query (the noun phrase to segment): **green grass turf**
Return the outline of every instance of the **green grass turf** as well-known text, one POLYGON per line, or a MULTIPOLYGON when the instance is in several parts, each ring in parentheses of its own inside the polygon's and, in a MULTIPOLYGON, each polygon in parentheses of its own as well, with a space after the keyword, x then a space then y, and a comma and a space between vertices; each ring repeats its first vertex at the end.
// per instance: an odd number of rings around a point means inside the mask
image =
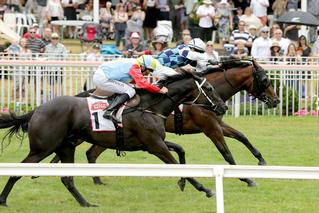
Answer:
MULTIPOLYGON (((63 185, 58 177, 43 177, 33 180, 28 177, 23 177, 15 186, 7 201, 8 207, 0 207, 0 212, 120 212, 155 212, 175 213, 182 212, 215 212, 215 197, 208 199, 203 193, 195 191, 187 182, 185 192, 180 192, 176 183, 178 178, 109 177, 101 177, 107 185, 99 186, 94 186, 90 178, 86 177, 75 177, 75 183, 78 189, 89 202, 100 205, 96 208, 84 208, 80 207, 63 185)), ((261 152, 269 165, 310 166, 319 166, 319 151, 318 147, 319 139, 319 119, 310 117, 303 118, 291 117, 243 117, 236 119, 228 116, 225 121, 244 133, 261 152)), ((243 183, 236 179, 224 179, 225 212, 237 213, 242 212, 266 213, 273 212, 318 212, 319 202, 319 181, 305 180, 283 180, 257 179, 258 186, 254 188, 249 188, 243 183)), ((167 139, 182 145, 186 151, 187 162, 191 164, 226 164, 223 159, 209 139, 202 134, 178 136, 168 134, 167 139)), ((108 150, 99 158, 98 163, 161 163, 158 159, 144 152, 129 152, 125 158, 116 157, 114 150, 108 150)), ((13 140, 11 144, 0 156, 0 162, 19 162, 28 154, 28 143, 26 139, 20 149, 18 140, 13 140)), ((226 140, 238 164, 247 165, 254 165, 258 162, 243 145, 232 139, 226 140)), ((90 144, 83 144, 76 151, 76 162, 86 163, 85 152, 90 144)), ((215 185, 214 179, 199 178, 200 182, 214 190, 215 185)), ((0 177, 0 183, 1 189, 7 181, 7 177, 0 177)), ((0 136, 5 135, 2 130, 0 136)))

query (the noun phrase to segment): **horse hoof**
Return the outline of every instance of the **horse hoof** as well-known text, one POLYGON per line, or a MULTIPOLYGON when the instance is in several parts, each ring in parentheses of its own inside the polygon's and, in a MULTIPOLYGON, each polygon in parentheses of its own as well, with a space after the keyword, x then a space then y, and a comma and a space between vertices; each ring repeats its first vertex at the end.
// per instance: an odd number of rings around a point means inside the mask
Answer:
POLYGON ((209 198, 215 195, 215 193, 208 189, 206 192, 206 197, 209 198))
POLYGON ((87 203, 83 204, 82 206, 87 208, 90 207, 98 207, 98 205, 87 203))
POLYGON ((263 166, 267 165, 266 161, 264 160, 260 160, 258 163, 258 165, 263 166))
POLYGON ((0 198, 0 206, 8 207, 7 206, 6 201, 0 198))
POLYGON ((178 185, 181 191, 184 191, 186 182, 187 181, 183 178, 182 178, 178 181, 178 185))
POLYGON ((100 180, 94 180, 94 184, 97 185, 106 185, 100 180))
POLYGON ((250 187, 256 187, 257 185, 257 183, 253 181, 249 181, 251 182, 247 183, 247 186, 250 187))

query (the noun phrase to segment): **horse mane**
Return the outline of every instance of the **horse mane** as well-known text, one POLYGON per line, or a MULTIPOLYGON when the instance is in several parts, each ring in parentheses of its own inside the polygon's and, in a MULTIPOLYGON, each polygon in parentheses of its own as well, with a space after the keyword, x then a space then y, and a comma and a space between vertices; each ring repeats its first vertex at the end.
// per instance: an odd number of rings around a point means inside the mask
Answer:
POLYGON ((201 72, 202 77, 203 76, 207 74, 213 73, 214 72, 218 72, 226 70, 233 68, 236 68, 241 67, 239 68, 250 66, 248 65, 252 65, 252 61, 250 60, 244 60, 227 57, 227 58, 222 59, 220 62, 220 66, 215 68, 209 68, 201 72))
MULTIPOLYGON (((166 86, 171 83, 187 78, 193 77, 193 75, 197 75, 200 73, 192 73, 184 71, 182 71, 177 74, 169 76, 166 77, 166 79, 160 80, 157 82, 157 86, 159 87, 166 86)), ((150 94, 147 90, 139 88, 135 88, 136 92, 140 95, 144 93, 150 94)))
POLYGON ((176 81, 184 79, 188 77, 192 77, 193 75, 192 73, 184 71, 181 72, 175 75, 167 76, 166 79, 161 80, 157 83, 160 85, 167 85, 173 82, 177 82, 176 81))

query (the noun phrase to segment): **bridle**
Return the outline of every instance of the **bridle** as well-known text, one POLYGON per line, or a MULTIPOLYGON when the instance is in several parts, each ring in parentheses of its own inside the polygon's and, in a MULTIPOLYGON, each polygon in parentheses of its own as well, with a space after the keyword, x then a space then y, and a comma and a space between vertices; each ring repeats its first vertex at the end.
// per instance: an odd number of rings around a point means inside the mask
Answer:
MULTIPOLYGON (((202 106, 206 106, 206 107, 208 106, 204 104, 197 104, 195 103, 202 94, 204 95, 204 96, 208 101, 208 102, 212 105, 207 107, 209 107, 213 108, 214 110, 217 106, 206 93, 204 89, 203 90, 203 85, 206 83, 207 79, 205 78, 201 78, 202 80, 203 81, 199 82, 199 79, 195 79, 195 83, 199 92, 197 96, 193 101, 184 103, 184 104, 191 105, 202 106)), ((212 84, 211 86, 213 87, 212 84)))
MULTIPOLYGON (((265 100, 265 98, 263 94, 265 91, 270 85, 270 81, 263 75, 263 71, 262 68, 259 68, 254 65, 254 63, 252 63, 252 69, 253 69, 252 73, 253 77, 252 88, 251 92, 248 93, 253 96, 262 100, 265 100)), ((226 82, 230 85, 231 88, 235 90, 236 89, 232 84, 227 77, 227 70, 223 69, 222 69, 224 74, 224 78, 226 82)))

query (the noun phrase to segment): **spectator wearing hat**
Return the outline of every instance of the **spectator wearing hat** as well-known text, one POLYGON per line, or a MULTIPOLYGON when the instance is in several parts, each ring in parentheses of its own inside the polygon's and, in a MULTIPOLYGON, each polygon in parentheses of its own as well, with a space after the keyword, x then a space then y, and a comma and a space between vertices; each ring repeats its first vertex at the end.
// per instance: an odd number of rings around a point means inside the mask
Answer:
POLYGON ((48 54, 48 59, 53 60, 64 60, 67 56, 67 52, 68 52, 64 45, 61 43, 60 42, 59 35, 56 33, 52 33, 51 38, 51 43, 47 45, 45 49, 45 53, 48 54))
POLYGON ((199 27, 201 28, 200 37, 202 40, 207 42, 207 41, 211 40, 212 36, 212 32, 213 22, 215 15, 215 8, 211 5, 214 3, 210 0, 204 0, 203 3, 203 5, 199 6, 196 12, 196 14, 199 18, 199 27))
POLYGON ((257 16, 260 20, 263 26, 265 26, 267 23, 267 9, 269 6, 269 0, 251 0, 250 6, 252 9, 255 16, 257 16))
POLYGON ((257 37, 257 29, 255 25, 250 25, 248 28, 248 30, 249 34, 252 39, 252 43, 257 37))
MULTIPOLYGON (((254 41, 257 37, 257 29, 255 25, 250 25, 248 28, 249 35, 251 38, 252 42, 254 42, 254 41)), ((249 51, 249 55, 251 55, 251 46, 249 46, 247 47, 249 51)))
POLYGON ((290 40, 286 38, 282 37, 282 30, 278 29, 274 31, 274 34, 272 40, 273 42, 277 42, 280 45, 282 53, 285 55, 287 52, 288 45, 290 44, 290 40))
POLYGON ((228 4, 227 0, 223 0, 218 4, 216 14, 216 21, 218 21, 218 27, 219 43, 223 46, 228 40, 230 36, 230 33, 233 28, 233 21, 232 12, 230 9, 229 2, 228 4))
POLYGON ((23 37, 27 39, 31 38, 30 37, 30 31, 33 31, 31 32, 35 31, 36 33, 35 32, 35 36, 37 39, 41 39, 41 35, 39 33, 39 25, 35 23, 29 28, 29 31, 24 34, 23 37))
POLYGON ((141 44, 140 34, 137 32, 132 32, 130 36, 130 43, 126 45, 123 51, 123 55, 127 57, 135 57, 140 56, 144 54, 144 50, 146 50, 145 46, 141 44))
POLYGON ((281 48, 278 42, 272 42, 272 44, 270 48, 271 56, 271 61, 272 61, 276 62, 280 60, 280 57, 284 56, 283 55, 281 49, 281 48))
POLYGON ((163 38, 158 38, 152 42, 153 49, 152 50, 150 53, 152 55, 159 55, 167 46, 167 41, 163 38))
POLYGON ((262 26, 262 24, 259 18, 253 14, 253 11, 251 7, 247 7, 245 10, 244 16, 243 14, 240 19, 240 20, 244 21, 246 25, 245 24, 245 28, 248 32, 248 27, 251 25, 255 25, 257 29, 261 28, 262 26))
POLYGON ((253 41, 251 52, 251 56, 257 59, 264 60, 268 59, 271 55, 270 50, 271 45, 272 47, 272 42, 270 38, 269 37, 269 27, 265 26, 261 28, 260 32, 260 36, 253 41))
MULTIPOLYGON (((62 43, 60 43, 60 36, 56 33, 52 33, 51 38, 51 43, 46 46, 45 51, 47 55, 48 60, 65 60, 67 56, 68 51, 62 43)), ((63 68, 64 67, 54 66, 49 69, 49 77, 48 79, 50 87, 48 99, 50 100, 57 96, 57 95, 61 95, 62 74, 63 68), (60 85, 58 88, 55 87, 56 83, 60 85), (55 76, 55 78, 54 78, 50 76, 55 76)))

